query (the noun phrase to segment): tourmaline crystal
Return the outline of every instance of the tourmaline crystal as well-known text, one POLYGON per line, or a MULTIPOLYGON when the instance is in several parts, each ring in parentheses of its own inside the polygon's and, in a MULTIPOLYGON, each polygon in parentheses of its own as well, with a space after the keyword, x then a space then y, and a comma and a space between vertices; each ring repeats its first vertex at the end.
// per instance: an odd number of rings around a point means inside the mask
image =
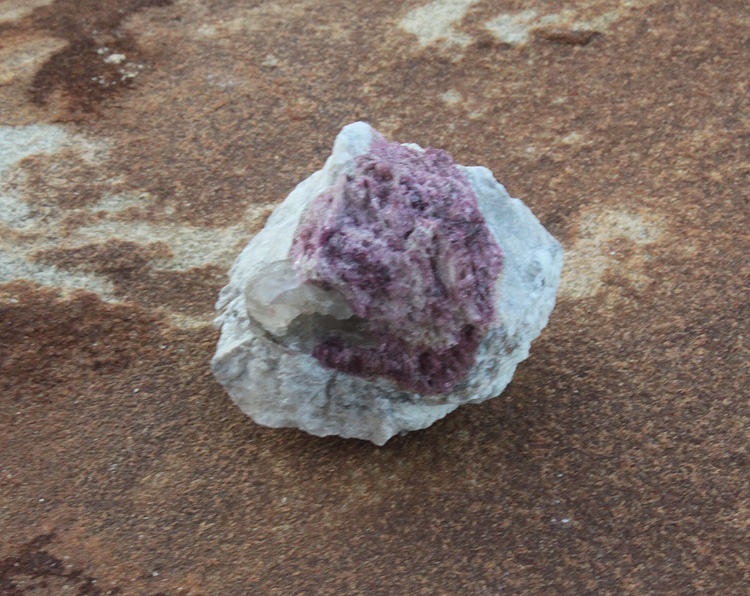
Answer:
POLYGON ((342 296, 355 316, 364 321, 363 337, 337 334, 335 330, 323 337, 311 354, 325 366, 363 377, 386 376, 410 391, 438 394, 448 392, 468 374, 478 347, 495 319, 496 285, 502 266, 502 252, 487 228, 465 174, 457 168, 448 152, 436 149, 421 150, 390 142, 378 136, 373 142, 369 152, 356 158, 354 170, 345 174, 311 202, 296 231, 290 253, 295 271, 303 279, 324 290, 333 290, 342 296))

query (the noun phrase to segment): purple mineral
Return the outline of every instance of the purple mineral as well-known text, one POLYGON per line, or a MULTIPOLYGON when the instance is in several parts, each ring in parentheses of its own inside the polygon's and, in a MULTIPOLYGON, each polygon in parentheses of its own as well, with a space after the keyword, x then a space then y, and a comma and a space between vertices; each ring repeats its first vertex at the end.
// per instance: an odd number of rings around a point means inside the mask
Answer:
POLYGON ((336 291, 344 298, 365 332, 356 337, 331 330, 313 349, 312 355, 325 366, 366 378, 381 376, 392 379, 406 390, 431 394, 447 394, 468 375, 480 343, 496 319, 496 289, 503 263, 500 248, 485 224, 468 180, 446 151, 429 148, 425 151, 389 142, 378 135, 367 153, 356 158, 354 171, 340 177, 335 184, 314 199, 301 219, 289 254, 298 275, 322 289, 336 291))

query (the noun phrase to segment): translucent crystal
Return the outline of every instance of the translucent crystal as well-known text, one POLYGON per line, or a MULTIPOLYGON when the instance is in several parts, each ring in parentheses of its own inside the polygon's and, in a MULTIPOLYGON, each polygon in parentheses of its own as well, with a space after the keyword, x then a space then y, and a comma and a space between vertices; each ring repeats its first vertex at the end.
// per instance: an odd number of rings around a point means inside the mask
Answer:
POLYGON ((329 315, 336 319, 346 319, 352 317, 354 313, 340 294, 334 291, 326 291, 301 278, 294 269, 290 260, 279 260, 264 266, 259 273, 247 282, 245 293, 248 314, 272 334, 280 336, 287 332, 291 323, 299 316, 316 314, 329 315))

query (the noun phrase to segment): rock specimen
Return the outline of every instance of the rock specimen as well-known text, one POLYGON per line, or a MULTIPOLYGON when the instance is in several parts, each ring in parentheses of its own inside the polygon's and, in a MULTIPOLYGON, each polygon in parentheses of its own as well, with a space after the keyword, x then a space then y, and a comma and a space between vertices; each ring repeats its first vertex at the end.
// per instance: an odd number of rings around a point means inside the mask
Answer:
POLYGON ((366 329, 367 342, 363 342, 361 334, 353 338, 331 333, 313 348, 312 355, 327 367, 364 377, 386 376, 396 381, 402 388, 421 393, 447 393, 468 374, 480 342, 495 319, 495 284, 501 271, 501 251, 486 226, 467 179, 446 152, 434 149, 421 151, 375 137, 367 153, 356 158, 353 172, 339 177, 335 184, 316 197, 303 215, 292 244, 290 258, 300 280, 336 291, 366 329))
POLYGON ((500 393, 546 323, 553 306, 562 263, 562 248, 520 201, 511 198, 486 168, 457 166, 445 151, 391 142, 361 121, 343 128, 323 169, 299 184, 235 261, 217 306, 221 338, 211 367, 234 401, 258 423, 274 427, 294 426, 321 437, 330 434, 367 439, 381 445, 395 434, 426 427, 463 403, 480 402, 500 393))

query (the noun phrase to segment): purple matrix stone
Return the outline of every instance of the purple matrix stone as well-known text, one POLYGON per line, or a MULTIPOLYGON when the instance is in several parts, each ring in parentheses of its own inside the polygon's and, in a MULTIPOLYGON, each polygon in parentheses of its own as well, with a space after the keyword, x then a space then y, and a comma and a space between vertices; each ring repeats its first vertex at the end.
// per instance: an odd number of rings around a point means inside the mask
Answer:
POLYGON ((342 296, 366 331, 356 338, 331 331, 311 352, 325 366, 367 378, 379 376, 390 378, 409 391, 432 394, 446 394, 468 375, 480 343, 495 320, 496 283, 502 269, 502 252, 484 222, 469 182, 447 152, 431 148, 421 151, 376 136, 368 153, 356 158, 355 171, 339 179, 311 202, 295 233, 290 256, 299 275, 326 290, 335 290, 342 296))

